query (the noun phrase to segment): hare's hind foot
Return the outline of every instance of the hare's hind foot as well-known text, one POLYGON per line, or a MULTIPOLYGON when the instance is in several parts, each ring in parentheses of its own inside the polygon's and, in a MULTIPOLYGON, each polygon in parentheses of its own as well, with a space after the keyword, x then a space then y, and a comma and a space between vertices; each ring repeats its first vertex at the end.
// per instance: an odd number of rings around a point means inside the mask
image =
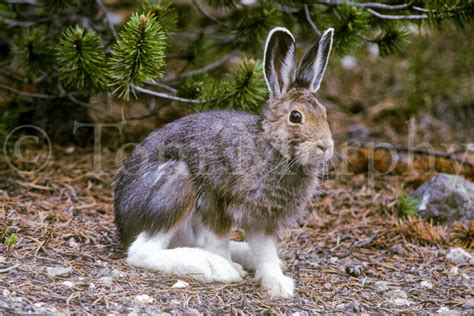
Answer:
POLYGON ((172 249, 166 249, 172 237, 171 233, 159 233, 151 237, 146 233, 141 233, 128 249, 128 253, 127 262, 134 266, 146 269, 153 270, 176 275, 186 275, 205 282, 215 282, 229 283, 242 281, 241 275, 242 271, 237 271, 234 264, 217 254, 198 248, 180 247, 172 249))

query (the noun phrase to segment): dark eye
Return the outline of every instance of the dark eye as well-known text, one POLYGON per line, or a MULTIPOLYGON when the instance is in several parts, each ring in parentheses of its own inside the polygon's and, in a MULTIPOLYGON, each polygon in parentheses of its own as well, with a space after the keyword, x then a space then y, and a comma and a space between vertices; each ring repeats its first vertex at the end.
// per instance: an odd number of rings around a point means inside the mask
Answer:
POLYGON ((292 111, 290 114, 289 119, 291 123, 293 123, 297 124, 302 122, 302 114, 298 111, 292 111))

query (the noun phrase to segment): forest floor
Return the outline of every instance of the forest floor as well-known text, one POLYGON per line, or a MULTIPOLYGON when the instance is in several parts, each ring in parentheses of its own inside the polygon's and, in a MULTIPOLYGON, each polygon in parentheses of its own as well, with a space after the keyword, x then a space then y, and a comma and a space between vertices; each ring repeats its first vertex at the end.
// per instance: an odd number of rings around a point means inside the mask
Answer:
MULTIPOLYGON (((54 157, 43 171, 32 173, 17 173, 0 161, 0 233, 4 244, 0 245, 0 313, 159 313, 214 314, 297 313, 343 312, 362 313, 367 312, 402 313, 448 311, 473 312, 474 304, 473 286, 474 267, 472 262, 455 267, 446 258, 446 252, 458 242, 447 228, 433 225, 415 218, 403 219, 397 218, 397 198, 404 185, 400 178, 387 176, 369 181, 365 174, 337 178, 329 176, 323 183, 323 193, 310 209, 305 219, 281 233, 281 255, 287 266, 286 273, 296 280, 296 296, 292 299, 272 299, 264 293, 250 275, 242 283, 225 285, 200 283, 189 278, 165 275, 133 268, 125 262, 123 251, 119 246, 113 221, 111 185, 113 172, 106 171, 100 174, 92 172, 92 153, 62 148, 53 148, 54 157), (14 232, 18 239, 16 244, 7 247, 4 240, 14 232), (190 283, 186 288, 172 288, 179 279, 190 283), (62 272, 50 268, 65 267, 62 272)), ((104 161, 112 161, 113 154, 109 153, 104 161)))

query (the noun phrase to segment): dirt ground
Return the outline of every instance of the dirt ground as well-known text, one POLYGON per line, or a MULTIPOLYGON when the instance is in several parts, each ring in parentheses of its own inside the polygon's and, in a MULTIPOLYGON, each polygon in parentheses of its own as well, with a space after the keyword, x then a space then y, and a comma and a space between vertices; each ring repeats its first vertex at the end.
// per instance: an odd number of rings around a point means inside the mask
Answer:
MULTIPOLYGON (((456 266, 445 260, 448 249, 457 245, 458 241, 447 228, 430 224, 414 218, 401 220, 396 215, 396 198, 404 184, 398 177, 386 177, 370 182, 365 174, 346 177, 328 176, 324 181, 322 193, 309 210, 306 218, 281 233, 281 255, 287 266, 287 273, 296 280, 296 296, 292 299, 273 300, 263 293, 251 275, 239 284, 204 284, 185 277, 169 276, 137 269, 127 265, 118 243, 113 221, 111 186, 113 172, 112 153, 107 154, 102 167, 107 170, 100 174, 92 173, 92 154, 66 148, 53 148, 54 158, 42 172, 20 173, 13 171, 4 161, 0 162, 0 215, 2 240, 15 232, 19 241, 13 246, 0 245, 0 313, 155 313, 218 314, 293 313, 308 314, 326 312, 366 312, 399 313, 452 311, 474 313, 474 297, 473 293, 474 267, 473 262, 456 266), (61 275, 52 277, 51 267, 70 268, 61 275), (184 288, 171 288, 180 279, 190 284, 184 288)), ((235 232, 236 237, 242 236, 242 232, 235 232)))

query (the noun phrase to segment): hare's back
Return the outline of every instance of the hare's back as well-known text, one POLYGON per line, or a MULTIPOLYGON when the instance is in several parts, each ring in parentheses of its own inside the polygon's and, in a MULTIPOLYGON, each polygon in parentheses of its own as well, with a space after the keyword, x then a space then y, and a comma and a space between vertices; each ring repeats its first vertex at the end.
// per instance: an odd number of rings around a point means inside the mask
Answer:
POLYGON ((251 141, 257 137, 260 131, 259 116, 248 113, 230 110, 221 110, 217 111, 208 111, 189 115, 166 125, 156 130, 148 136, 142 144, 145 149, 149 152, 161 148, 174 148, 182 152, 189 148, 205 148, 209 150, 217 146, 230 147, 238 143, 251 141))

